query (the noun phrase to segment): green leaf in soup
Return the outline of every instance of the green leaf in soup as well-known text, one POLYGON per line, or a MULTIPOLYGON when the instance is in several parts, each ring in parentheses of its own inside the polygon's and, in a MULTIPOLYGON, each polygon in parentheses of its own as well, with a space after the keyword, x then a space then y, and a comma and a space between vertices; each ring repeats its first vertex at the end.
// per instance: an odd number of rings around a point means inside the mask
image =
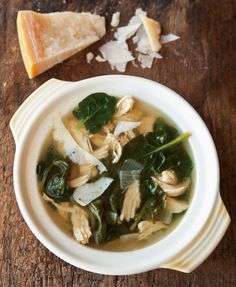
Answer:
POLYGON ((172 140, 178 136, 179 134, 176 128, 167 124, 162 118, 157 118, 154 124, 154 132, 149 134, 149 136, 148 138, 149 142, 157 147, 157 146, 162 145, 172 140))
POLYGON ((36 171, 39 178, 42 190, 44 192, 51 198, 57 201, 67 201, 72 193, 72 189, 67 186, 66 181, 69 170, 69 165, 65 159, 56 151, 54 147, 50 147, 48 151, 46 161, 41 161, 37 164, 36 171))
POLYGON ((140 187, 141 192, 144 196, 145 199, 145 197, 147 198, 151 196, 155 197, 157 201, 156 202, 157 205, 162 209, 164 209, 166 205, 166 193, 154 182, 149 178, 141 182, 141 189, 140 187))
POLYGON ((53 161, 56 161, 54 160, 62 158, 53 146, 50 146, 47 152, 47 157, 45 161, 39 161, 36 168, 36 174, 37 174, 40 181, 45 182, 46 178, 48 173, 52 167, 53 161))
POLYGON ((153 156, 149 156, 148 153, 149 153, 156 148, 150 144, 149 143, 144 135, 140 135, 134 138, 125 145, 123 151, 122 156, 119 162, 117 163, 122 163, 127 159, 131 159, 135 160, 140 163, 144 165, 146 164, 146 162, 153 156))
POLYGON ((134 223, 130 226, 130 231, 135 231, 139 222, 142 220, 155 220, 156 217, 159 211, 157 198, 153 196, 151 196, 145 201, 140 211, 135 217, 134 223))
POLYGON ((193 167, 193 163, 189 155, 182 145, 178 145, 164 151, 163 152, 166 158, 166 159, 162 166, 160 170, 162 171, 167 169, 171 169, 175 171, 177 175, 180 180, 186 177, 189 177, 191 173, 193 167))
POLYGON ((94 133, 98 132, 102 127, 104 125, 110 120, 115 112, 116 107, 116 103, 117 101, 115 97, 107 95, 108 94, 100 92, 98 93, 91 94, 78 104, 78 107, 73 110, 73 115, 80 120, 82 124, 84 124, 86 128, 89 132, 94 133))
POLYGON ((44 177, 47 171, 47 166, 48 168, 46 161, 42 161, 38 162, 36 169, 36 173, 38 176, 41 181, 44 177))
POLYGON ((50 197, 54 199, 60 200, 64 200, 67 199, 68 195, 65 191, 70 191, 69 190, 66 183, 66 178, 69 170, 69 166, 67 162, 63 160, 56 160, 54 161, 53 161, 52 165, 47 177, 45 189, 45 193, 50 197))
POLYGON ((111 227, 108 232, 108 236, 107 241, 110 241, 120 238, 120 236, 127 234, 130 234, 131 232, 127 226, 124 222, 120 223, 118 225, 114 226, 111 227))
POLYGON ((101 244, 105 242, 107 238, 107 225, 105 217, 105 213, 104 209, 103 202, 101 199, 97 199, 92 202, 88 204, 88 206, 90 210, 96 219, 96 225, 95 240, 96 244, 101 244))

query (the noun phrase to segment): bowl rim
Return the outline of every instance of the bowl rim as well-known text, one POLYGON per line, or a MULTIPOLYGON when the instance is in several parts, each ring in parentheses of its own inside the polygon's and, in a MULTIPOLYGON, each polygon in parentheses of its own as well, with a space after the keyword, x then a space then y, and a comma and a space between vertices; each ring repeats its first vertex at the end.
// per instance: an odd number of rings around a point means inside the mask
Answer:
MULTIPOLYGON (((123 266, 118 270, 115 271, 111 269, 107 271, 107 266, 104 268, 95 264, 86 263, 79 260, 74 260, 71 256, 54 246, 53 241, 45 236, 32 219, 30 213, 27 209, 21 189, 21 175, 20 168, 22 160, 22 149, 24 149, 24 145, 27 141, 27 133, 32 127, 33 122, 37 119, 37 114, 32 118, 32 122, 28 121, 26 130, 21 139, 17 144, 14 163, 14 185, 16 197, 21 213, 29 227, 40 241, 51 251, 59 257, 71 264, 76 266, 96 273, 116 275, 121 274, 132 274, 146 271, 157 267, 154 261, 152 260, 143 264, 132 266, 128 268, 123 266)), ((219 166, 217 152, 212 138, 205 124, 199 115, 190 104, 174 91, 159 83, 139 77, 124 75, 107 75, 105 76, 101 76, 90 78, 76 82, 69 82, 59 81, 63 85, 67 85, 67 94, 70 91, 79 89, 87 85, 95 85, 99 82, 111 81, 122 81, 127 80, 141 83, 145 85, 150 85, 156 88, 160 88, 168 93, 170 98, 174 98, 193 114, 194 114, 204 129, 207 135, 207 141, 211 147, 210 152, 214 160, 214 169, 215 179, 213 190, 215 191, 208 205, 208 209, 205 214, 205 218, 194 234, 189 239, 188 243, 193 240, 207 220, 214 206, 217 194, 218 194, 219 178, 219 166)), ((93 250, 93 253, 99 255, 104 254, 108 257, 108 253, 117 257, 117 252, 93 250)), ((41 110, 49 104, 59 99, 56 97, 52 98, 42 104, 41 110)), ((130 251, 118 253, 126 256, 137 253, 145 253, 134 250, 136 251, 130 251)), ((177 254, 181 249, 180 247, 176 252, 165 256, 165 260, 169 260, 177 254)), ((141 249, 146 251, 149 249, 152 253, 153 247, 157 244, 154 244, 145 248, 141 249)), ((179 225, 169 234, 172 234, 182 223, 183 219, 179 225)), ((47 81, 44 85, 51 81, 58 82, 56 79, 47 81)), ((29 97, 36 95, 38 90, 38 89, 29 97)), ((11 126, 13 133, 14 135, 14 128, 11 126)), ((182 247, 187 244, 186 241, 182 247)), ((162 262, 158 262, 159 266, 162 262)), ((166 239, 165 237, 162 241, 166 239)))

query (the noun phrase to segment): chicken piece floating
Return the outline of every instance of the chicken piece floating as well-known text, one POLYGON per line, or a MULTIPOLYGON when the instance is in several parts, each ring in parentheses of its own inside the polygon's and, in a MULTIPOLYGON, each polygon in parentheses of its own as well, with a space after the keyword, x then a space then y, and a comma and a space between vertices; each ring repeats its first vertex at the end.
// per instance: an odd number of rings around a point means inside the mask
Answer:
POLYGON ((136 180, 126 189, 124 200, 120 217, 121 222, 122 221, 124 220, 129 221, 135 217, 135 213, 136 211, 139 207, 141 202, 141 198, 139 188, 139 182, 140 181, 136 180))
POLYGON ((71 216, 71 219, 73 227, 73 232, 75 237, 77 241, 83 244, 88 244, 90 236, 92 235, 91 230, 89 224, 89 218, 88 214, 85 210, 78 206, 76 206, 75 205, 74 210, 71 216))
POLYGON ((81 186, 85 184, 89 181, 90 178, 89 175, 84 175, 79 177, 78 177, 74 179, 67 181, 67 182, 69 186, 69 187, 74 188, 81 186))
POLYGON ((68 156, 71 161, 77 164, 81 165, 85 164, 90 163, 96 166, 98 166, 100 173, 107 170, 104 164, 89 153, 80 147, 74 139, 66 128, 61 119, 59 115, 60 114, 55 114, 54 117, 54 121, 53 138, 56 142, 60 142, 62 144, 64 152, 65 152, 66 156, 68 156))
POLYGON ((94 149, 93 156, 99 160, 106 158, 109 154, 109 145, 104 145, 106 146, 103 146, 95 150, 94 149))
POLYGON ((148 236, 164 228, 166 228, 166 225, 158 221, 157 220, 154 224, 152 221, 141 221, 138 225, 139 233, 140 231, 139 238, 141 240, 146 239, 148 236))
POLYGON ((71 212, 71 220, 73 228, 73 232, 75 237, 77 241, 83 244, 87 244, 92 233, 89 224, 89 216, 87 212, 85 210, 78 206, 69 207, 67 203, 63 203, 57 204, 59 203, 54 202, 54 200, 50 198, 44 193, 43 195, 43 199, 49 202, 54 205, 57 209, 59 213, 63 218, 68 219, 68 216, 71 212))
POLYGON ((109 133, 108 132, 106 139, 105 138, 105 143, 109 145, 109 146, 112 151, 113 158, 112 163, 117 163, 119 160, 122 154, 122 147, 119 141, 118 140, 113 134, 109 133))
POLYGON ((154 176, 156 177, 151 177, 153 181, 157 183, 166 194, 171 197, 176 197, 186 192, 186 191, 190 185, 190 179, 188 178, 183 181, 179 183, 178 184, 177 178, 174 172, 169 170, 170 171, 166 170, 168 171, 164 171, 159 175, 154 176))
POLYGON ((118 117, 127 113, 128 111, 132 110, 134 102, 134 100, 131 96, 127 96, 122 98, 118 101, 117 106, 117 110, 115 116, 116 117, 118 117))

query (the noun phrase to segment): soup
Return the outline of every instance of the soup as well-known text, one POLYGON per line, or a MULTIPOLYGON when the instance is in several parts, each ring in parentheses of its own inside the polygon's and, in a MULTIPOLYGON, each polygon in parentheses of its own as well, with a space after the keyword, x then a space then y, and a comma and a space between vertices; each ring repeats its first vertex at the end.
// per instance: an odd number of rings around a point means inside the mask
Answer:
POLYGON ((39 188, 44 200, 49 203, 51 216, 64 231, 73 234, 78 243, 101 249, 119 251, 138 249, 153 243, 161 239, 174 229, 183 216, 189 205, 192 183, 191 176, 193 164, 186 145, 187 138, 192 134, 188 133, 181 134, 171 121, 159 112, 147 106, 130 96, 119 99, 104 93, 96 93, 88 96, 68 115, 62 119, 59 115, 55 113, 53 130, 46 145, 47 151, 37 165, 37 173, 39 180, 39 188))

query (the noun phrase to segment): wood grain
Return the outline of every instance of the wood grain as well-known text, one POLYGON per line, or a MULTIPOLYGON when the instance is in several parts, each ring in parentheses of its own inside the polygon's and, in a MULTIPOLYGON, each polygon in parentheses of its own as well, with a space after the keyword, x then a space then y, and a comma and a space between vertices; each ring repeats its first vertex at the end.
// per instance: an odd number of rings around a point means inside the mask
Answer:
POLYGON ((0 141, 0 286, 106 286, 142 286, 169 286, 173 287, 186 286, 236 286, 236 230, 235 226, 236 208, 236 86, 235 82, 236 62, 235 51, 236 27, 233 1, 227 0, 213 1, 175 0, 141 1, 75 0, 30 1, 16 0, 0 0, 0 141), (215 141, 219 156, 221 171, 221 195, 231 216, 232 222, 224 238, 210 257, 195 271, 190 274, 183 274, 179 272, 167 270, 156 270, 133 276, 105 276, 93 274, 74 267, 62 261, 47 250, 34 236, 24 222, 17 206, 13 188, 12 172, 15 146, 9 127, 9 120, 20 105, 30 93, 47 80, 53 77, 70 81, 75 81, 98 75, 113 73, 106 63, 95 63, 88 66, 84 57, 89 50, 96 53, 99 46, 113 35, 109 32, 103 40, 48 71, 33 80, 28 80, 22 61, 18 44, 15 21, 18 10, 27 9, 44 12, 71 10, 72 11, 91 11, 106 16, 108 24, 114 11, 121 11, 121 24, 125 24, 132 15, 137 7, 141 7, 147 11, 150 16, 159 19, 165 33, 171 32, 181 36, 180 40, 165 46, 161 51, 164 59, 155 61, 153 68, 142 70, 129 65, 125 74, 136 75, 155 80, 171 88, 183 96, 200 114, 206 123, 215 141))

